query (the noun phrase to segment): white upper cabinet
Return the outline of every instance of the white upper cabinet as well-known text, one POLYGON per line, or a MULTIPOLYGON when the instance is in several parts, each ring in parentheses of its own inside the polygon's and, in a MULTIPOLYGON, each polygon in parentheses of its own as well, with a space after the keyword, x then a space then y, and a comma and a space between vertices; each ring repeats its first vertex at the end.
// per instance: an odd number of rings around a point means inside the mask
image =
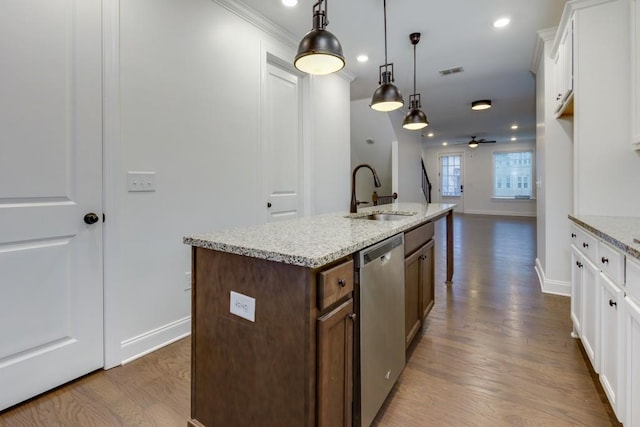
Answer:
POLYGON ((573 94, 573 19, 569 19, 565 27, 559 29, 561 35, 554 58, 554 77, 555 99, 555 113, 557 117, 567 114, 573 114, 573 94))
POLYGON ((632 144, 636 150, 640 150, 640 39, 640 0, 631 0, 631 63, 632 67, 631 72, 632 93, 631 102, 632 144))

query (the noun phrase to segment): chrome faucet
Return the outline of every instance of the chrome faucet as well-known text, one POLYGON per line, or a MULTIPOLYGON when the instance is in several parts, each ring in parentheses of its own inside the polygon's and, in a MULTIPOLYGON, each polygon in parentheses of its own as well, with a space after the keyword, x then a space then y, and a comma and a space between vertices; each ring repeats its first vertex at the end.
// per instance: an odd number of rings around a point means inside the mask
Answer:
POLYGON ((374 180, 374 187, 381 187, 381 183, 377 174, 374 168, 367 164, 360 164, 354 168, 352 175, 351 192, 350 213, 357 213, 357 209, 356 188, 356 173, 360 168, 364 167, 368 168, 372 172, 374 180))

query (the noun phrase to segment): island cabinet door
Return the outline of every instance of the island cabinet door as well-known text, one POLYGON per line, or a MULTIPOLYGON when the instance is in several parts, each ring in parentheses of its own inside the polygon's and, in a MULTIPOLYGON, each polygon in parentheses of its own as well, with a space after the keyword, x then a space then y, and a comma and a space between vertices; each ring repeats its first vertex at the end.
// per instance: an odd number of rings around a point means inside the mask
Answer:
POLYGON ((354 321, 355 317, 353 299, 349 299, 335 309, 319 318, 317 322, 318 343, 317 380, 318 393, 317 398, 317 427, 323 427, 352 426, 353 380, 353 361, 354 321))
POLYGON ((420 288, 422 285, 422 266, 423 250, 417 250, 411 255, 405 258, 405 328, 406 348, 410 345, 420 328, 422 319, 422 315, 420 307, 420 288))
POLYGON ((422 247, 422 271, 421 302, 421 306, 422 320, 424 320, 434 305, 435 300, 434 295, 434 241, 432 240, 422 247))

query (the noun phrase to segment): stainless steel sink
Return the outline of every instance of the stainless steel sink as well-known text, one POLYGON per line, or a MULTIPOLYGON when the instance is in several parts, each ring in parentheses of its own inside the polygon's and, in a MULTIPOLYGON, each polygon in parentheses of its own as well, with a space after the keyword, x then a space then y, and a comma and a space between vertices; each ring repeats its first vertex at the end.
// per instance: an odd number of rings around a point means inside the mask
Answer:
POLYGON ((380 221, 393 221, 405 219, 410 215, 401 214, 381 213, 375 213, 364 216, 358 217, 356 219, 364 219, 380 221))

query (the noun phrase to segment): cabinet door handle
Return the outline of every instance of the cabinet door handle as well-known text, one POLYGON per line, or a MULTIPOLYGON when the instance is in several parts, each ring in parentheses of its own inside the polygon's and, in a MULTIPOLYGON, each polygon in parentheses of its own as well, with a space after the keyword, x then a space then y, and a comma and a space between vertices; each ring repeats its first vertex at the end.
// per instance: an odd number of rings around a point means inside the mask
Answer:
POLYGON ((348 318, 352 320, 353 321, 355 321, 357 317, 357 314, 356 313, 352 313, 348 315, 348 318))
POLYGON ((346 285, 346 280, 344 278, 340 278, 339 280, 338 278, 338 285, 341 287, 345 287, 346 285))
POLYGON ((571 233, 571 237, 574 238, 578 236, 574 233, 571 233))
POLYGON ((588 248, 589 246, 589 244, 585 242, 583 242, 583 248, 588 248))
POLYGON ((609 300, 609 304, 611 307, 616 306, 617 309, 617 302, 616 302, 611 299, 609 300))
POLYGON ((601 260, 603 264, 607 264, 609 263, 609 259, 603 256, 601 259, 601 260))
POLYGON ((580 261, 576 261, 576 265, 580 268, 584 267, 583 266, 583 265, 580 261))

